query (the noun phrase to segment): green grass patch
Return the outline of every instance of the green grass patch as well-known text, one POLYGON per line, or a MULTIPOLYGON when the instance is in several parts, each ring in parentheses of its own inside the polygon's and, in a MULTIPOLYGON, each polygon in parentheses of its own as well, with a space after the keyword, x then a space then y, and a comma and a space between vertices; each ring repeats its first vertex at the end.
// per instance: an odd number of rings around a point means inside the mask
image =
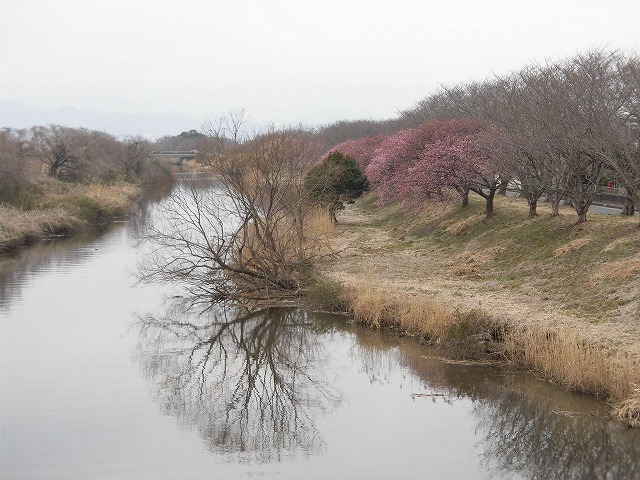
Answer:
POLYGON ((326 278, 318 277, 314 277, 311 281, 306 292, 305 298, 313 307, 327 312, 340 313, 346 312, 348 307, 348 303, 343 296, 344 287, 338 282, 330 280, 326 278))
POLYGON ((409 249, 414 247, 414 241, 412 240, 399 240, 395 243, 392 243, 389 247, 390 249, 399 251, 409 249))
POLYGON ((105 217, 106 215, 100 204, 96 200, 85 197, 76 196, 68 199, 73 206, 76 212, 78 217, 93 223, 105 217))

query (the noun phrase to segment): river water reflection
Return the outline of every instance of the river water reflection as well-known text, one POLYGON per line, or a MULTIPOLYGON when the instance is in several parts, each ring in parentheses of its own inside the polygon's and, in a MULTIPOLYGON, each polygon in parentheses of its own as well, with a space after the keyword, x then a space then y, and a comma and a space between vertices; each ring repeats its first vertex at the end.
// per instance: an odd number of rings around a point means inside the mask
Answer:
POLYGON ((135 242, 140 225, 153 213, 143 208, 131 221, 116 225, 103 235, 46 245, 0 263, 1 477, 5 479, 183 479, 268 477, 289 478, 538 478, 543 479, 640 478, 640 434, 604 417, 605 408, 589 397, 568 393, 519 372, 451 364, 437 358, 440 354, 413 341, 347 325, 343 318, 292 309, 271 309, 255 312, 230 309, 189 310, 170 300, 175 292, 173 286, 137 285, 131 274, 139 254, 135 242))

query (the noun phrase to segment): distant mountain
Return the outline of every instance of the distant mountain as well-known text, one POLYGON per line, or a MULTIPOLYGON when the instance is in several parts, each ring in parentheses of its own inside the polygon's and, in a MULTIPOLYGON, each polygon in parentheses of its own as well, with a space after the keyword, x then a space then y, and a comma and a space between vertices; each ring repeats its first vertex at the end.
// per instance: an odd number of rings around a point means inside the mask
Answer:
POLYGON ((76 128, 83 127, 93 130, 104 131, 119 137, 130 135, 143 135, 153 140, 164 136, 194 129, 199 129, 204 121, 181 115, 169 113, 130 113, 82 111, 71 107, 66 107, 55 110, 46 110, 33 107, 17 102, 0 100, 0 127, 21 128, 26 128, 36 125, 43 125, 54 124, 76 128))

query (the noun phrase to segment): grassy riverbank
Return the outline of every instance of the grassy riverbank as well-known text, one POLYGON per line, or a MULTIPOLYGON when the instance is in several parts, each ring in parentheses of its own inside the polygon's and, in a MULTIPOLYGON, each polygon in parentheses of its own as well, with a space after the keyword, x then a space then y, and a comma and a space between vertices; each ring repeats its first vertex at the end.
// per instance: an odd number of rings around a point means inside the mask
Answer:
POLYGON ((56 236, 72 234, 79 231, 102 226, 112 220, 126 215, 142 193, 142 188, 136 184, 124 182, 116 182, 109 184, 89 184, 69 183, 50 178, 43 178, 11 203, 0 204, 0 254, 9 252, 17 248, 56 236))
POLYGON ((397 207, 376 208, 371 198, 364 199, 340 212, 335 247, 340 253, 336 259, 322 267, 322 276, 337 283, 354 321, 378 328, 383 327, 448 347, 453 357, 482 362, 507 362, 519 365, 567 389, 589 393, 610 400, 614 414, 631 426, 640 426, 640 232, 635 218, 593 215, 586 224, 576 225, 573 211, 566 211, 559 217, 552 218, 544 205, 540 206, 540 217, 527 221, 527 207, 521 200, 499 197, 496 204, 496 218, 484 220, 483 203, 474 200, 467 210, 455 206, 427 205, 420 214, 410 214, 397 207))

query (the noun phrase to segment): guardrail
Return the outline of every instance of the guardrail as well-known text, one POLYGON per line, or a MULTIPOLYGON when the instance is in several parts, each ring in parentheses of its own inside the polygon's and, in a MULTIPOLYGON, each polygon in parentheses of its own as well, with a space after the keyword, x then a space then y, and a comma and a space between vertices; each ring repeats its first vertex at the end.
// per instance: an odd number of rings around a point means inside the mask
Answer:
POLYGON ((609 186, 602 186, 597 188, 596 196, 595 196, 594 200, 598 202, 603 202, 607 203, 616 204, 622 206, 624 205, 628 197, 626 189, 617 187, 609 186))

